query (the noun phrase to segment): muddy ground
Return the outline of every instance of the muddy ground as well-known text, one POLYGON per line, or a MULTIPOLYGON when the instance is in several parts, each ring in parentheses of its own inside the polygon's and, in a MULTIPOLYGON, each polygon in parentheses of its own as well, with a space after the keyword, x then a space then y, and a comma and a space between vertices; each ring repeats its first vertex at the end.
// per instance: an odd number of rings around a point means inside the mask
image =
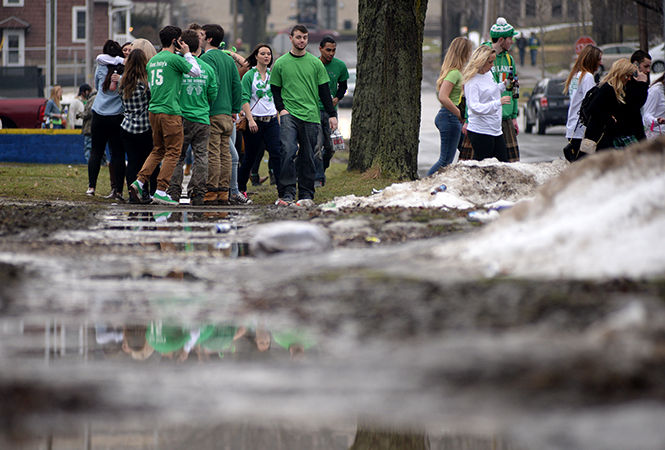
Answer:
MULTIPOLYGON (((607 449, 641 448, 662 450, 665 409, 665 283, 657 279, 547 280, 486 277, 479 267, 464 267, 433 257, 430 248, 452 239, 470 239, 482 225, 468 221, 465 212, 412 208, 345 209, 338 212, 271 207, 227 208, 163 208, 122 205, 103 207, 53 202, 1 202, 0 207, 0 326, 3 333, 0 390, 7 401, 0 410, 0 435, 19 449, 17 442, 44 437, 63 444, 82 431, 109 440, 111 433, 128 437, 134 446, 146 436, 162 436, 147 448, 217 448, 207 437, 226 427, 243 436, 231 446, 250 449, 258 437, 274 444, 275 431, 264 424, 277 420, 281 425, 276 433, 288 443, 276 448, 348 448, 362 433, 360 423, 425 431, 433 448, 460 449, 472 448, 607 449), (237 353, 203 355, 197 347, 185 362, 154 351, 144 361, 114 344, 94 344, 101 324, 124 332, 162 321, 193 328, 201 324, 268 324, 276 333, 280 326, 307 328, 318 342, 297 354, 273 344, 267 357, 251 339, 239 339, 237 353), (333 251, 258 258, 245 248, 258 224, 283 220, 305 221, 323 226, 332 238, 333 251), (237 228, 222 235, 213 230, 221 222, 237 228), (186 428, 193 419, 200 428, 186 428), (140 439, 126 431, 140 430, 140 439)), ((395 448, 426 448, 392 434, 395 448)))

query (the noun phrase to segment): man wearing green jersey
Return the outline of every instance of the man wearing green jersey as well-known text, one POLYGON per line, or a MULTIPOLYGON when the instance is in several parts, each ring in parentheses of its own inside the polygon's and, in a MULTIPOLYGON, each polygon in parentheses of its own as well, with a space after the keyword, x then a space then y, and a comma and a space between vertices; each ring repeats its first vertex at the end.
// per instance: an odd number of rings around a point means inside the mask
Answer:
MULTIPOLYGON (((347 67, 345 63, 335 57, 336 51, 336 41, 330 36, 325 36, 320 43, 319 49, 321 54, 320 59, 324 66, 330 79, 329 83, 329 87, 332 98, 333 105, 336 109, 339 102, 345 95, 347 88, 347 82, 349 75, 347 67)), ((322 103, 319 101, 320 114, 321 120, 321 128, 315 154, 316 174, 315 187, 322 187, 325 183, 325 171, 329 166, 330 161, 334 152, 330 135, 331 131, 328 123, 329 117, 322 103)))
POLYGON ((200 66, 190 52, 188 45, 181 40, 181 28, 169 25, 160 30, 159 36, 163 48, 159 53, 149 60, 147 65, 148 79, 151 95, 149 106, 149 118, 153 135, 153 149, 137 176, 137 180, 130 185, 131 194, 146 204, 149 200, 149 195, 143 186, 158 165, 162 163, 157 182, 157 189, 153 197, 153 202, 174 206, 178 204, 166 192, 181 151, 183 142, 183 129, 179 96, 183 75, 187 74, 197 77, 201 75, 200 66), (183 53, 184 57, 175 54, 176 49, 183 53))
POLYGON ((232 161, 230 145, 230 139, 235 126, 233 116, 240 112, 241 108, 242 89, 238 70, 232 57, 219 48, 224 36, 224 29, 219 24, 209 24, 202 26, 205 33, 205 47, 200 59, 212 67, 217 79, 218 89, 217 99, 211 104, 210 117, 211 126, 208 147, 208 169, 207 192, 204 198, 204 204, 229 204, 229 192, 232 170, 232 161))
POLYGON ((302 25, 297 25, 292 28, 290 35, 292 46, 290 52, 282 56, 275 62, 271 77, 271 88, 275 105, 280 117, 281 167, 278 183, 278 206, 289 206, 297 198, 297 206, 313 206, 316 169, 314 159, 314 152, 320 127, 320 114, 318 100, 320 99, 329 117, 330 130, 334 131, 337 127, 337 114, 330 95, 329 78, 321 60, 306 51, 308 40, 308 29, 302 25))
MULTIPOLYGON (((182 192, 183 172, 183 166, 189 145, 191 144, 193 161, 192 175, 187 187, 190 203, 196 206, 203 205, 208 175, 208 144, 210 124, 209 116, 210 106, 219 93, 215 73, 211 66, 197 58, 202 73, 198 78, 186 74, 182 80, 180 101, 182 110, 184 138, 181 154, 171 179, 169 188, 167 192, 174 200, 179 200, 182 192)), ((196 30, 188 29, 183 32, 182 39, 196 58, 200 55, 199 40, 199 34, 196 30)))

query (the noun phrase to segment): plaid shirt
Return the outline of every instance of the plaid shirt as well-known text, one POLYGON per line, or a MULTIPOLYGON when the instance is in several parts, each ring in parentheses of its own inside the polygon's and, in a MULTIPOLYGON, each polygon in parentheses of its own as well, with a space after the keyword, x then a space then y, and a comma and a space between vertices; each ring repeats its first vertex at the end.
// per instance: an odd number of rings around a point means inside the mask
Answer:
POLYGON ((122 129, 132 134, 138 134, 143 133, 149 130, 150 126, 148 109, 150 97, 150 92, 148 88, 144 83, 139 81, 132 96, 128 99, 123 98, 124 114, 124 118, 121 124, 122 129))

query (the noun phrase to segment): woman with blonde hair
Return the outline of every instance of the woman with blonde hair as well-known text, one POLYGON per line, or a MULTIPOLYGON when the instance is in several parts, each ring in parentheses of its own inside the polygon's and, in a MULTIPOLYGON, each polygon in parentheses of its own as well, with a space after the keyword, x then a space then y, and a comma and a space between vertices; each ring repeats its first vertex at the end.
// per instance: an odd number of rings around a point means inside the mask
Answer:
POLYGON ((579 54, 566 80, 563 93, 568 93, 570 100, 567 119, 566 130, 566 138, 569 140, 573 150, 572 155, 578 154, 581 141, 587 128, 579 122, 579 111, 582 101, 589 90, 596 85, 594 78, 594 74, 600 66, 602 61, 602 50, 594 45, 587 45, 579 54))
POLYGON ((61 111, 62 89, 60 85, 56 85, 51 88, 49 97, 44 112, 44 126, 48 128, 54 128, 59 129, 64 128, 63 121, 67 116, 61 111))
POLYGON ((440 133, 441 144, 439 160, 428 170, 428 176, 433 174, 443 167, 452 163, 461 134, 463 119, 459 107, 463 87, 461 70, 466 64, 471 54, 472 46, 470 41, 464 37, 457 37, 450 44, 442 65, 436 86, 441 107, 435 119, 435 124, 440 133))
POLYGON ((607 74, 600 82, 598 91, 592 98, 588 108, 589 118, 585 134, 580 146, 580 151, 586 154, 591 154, 598 150, 613 148, 618 149, 624 148, 638 140, 631 125, 634 121, 633 110, 629 106, 630 101, 626 96, 626 85, 632 79, 639 81, 646 81, 646 75, 638 71, 635 65, 626 58, 621 58, 614 63, 607 74))
POLYGON ((479 160, 495 157, 500 161, 508 162, 508 154, 501 127, 502 117, 502 105, 509 104, 512 100, 511 96, 501 96, 502 92, 506 90, 509 80, 497 83, 494 79, 490 71, 496 57, 496 52, 491 46, 481 45, 473 53, 468 63, 462 71, 465 95, 467 103, 468 119, 467 134, 474 150, 474 159, 479 160))

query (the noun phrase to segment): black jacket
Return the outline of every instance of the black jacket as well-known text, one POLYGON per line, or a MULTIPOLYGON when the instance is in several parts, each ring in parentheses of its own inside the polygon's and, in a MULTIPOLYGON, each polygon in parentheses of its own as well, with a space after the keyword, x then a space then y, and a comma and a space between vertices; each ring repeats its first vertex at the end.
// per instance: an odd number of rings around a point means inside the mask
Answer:
POLYGON ((622 136, 634 136, 638 141, 645 138, 640 109, 645 102, 648 92, 648 83, 630 80, 625 87, 625 103, 621 103, 617 100, 613 87, 606 83, 600 84, 598 93, 590 104, 590 113, 589 122, 584 136, 598 143, 597 148, 600 149, 612 147, 614 138, 622 136))

